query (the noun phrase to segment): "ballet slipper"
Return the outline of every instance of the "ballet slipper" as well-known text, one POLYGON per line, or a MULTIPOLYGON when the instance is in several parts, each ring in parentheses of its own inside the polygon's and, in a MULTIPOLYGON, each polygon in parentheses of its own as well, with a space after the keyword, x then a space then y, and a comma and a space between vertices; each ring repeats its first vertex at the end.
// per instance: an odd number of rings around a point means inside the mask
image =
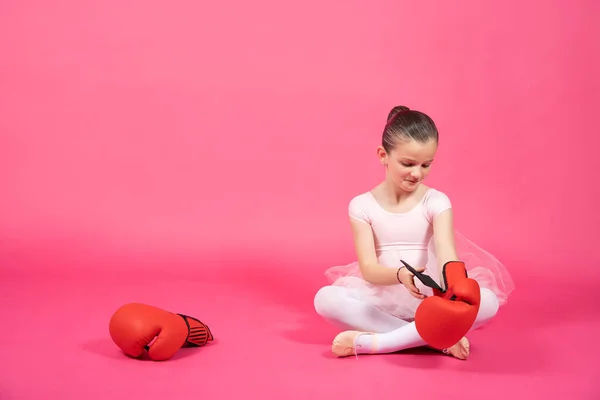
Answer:
POLYGON ((334 338, 331 350, 334 356, 338 357, 357 356, 360 351, 361 354, 368 353, 374 353, 376 350, 376 336, 373 335, 373 343, 372 348, 368 349, 368 351, 364 351, 362 345, 356 345, 357 338, 362 335, 368 335, 372 334, 368 332, 352 331, 346 331, 339 334, 334 338))

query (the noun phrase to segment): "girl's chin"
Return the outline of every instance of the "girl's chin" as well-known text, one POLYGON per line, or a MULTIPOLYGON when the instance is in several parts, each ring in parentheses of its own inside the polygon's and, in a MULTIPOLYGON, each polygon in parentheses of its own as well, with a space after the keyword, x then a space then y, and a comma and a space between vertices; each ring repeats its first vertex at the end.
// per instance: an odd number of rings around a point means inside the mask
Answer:
POLYGON ((420 181, 415 182, 407 181, 403 181, 401 186, 404 190, 408 191, 412 191, 416 190, 419 186, 420 185, 420 181))

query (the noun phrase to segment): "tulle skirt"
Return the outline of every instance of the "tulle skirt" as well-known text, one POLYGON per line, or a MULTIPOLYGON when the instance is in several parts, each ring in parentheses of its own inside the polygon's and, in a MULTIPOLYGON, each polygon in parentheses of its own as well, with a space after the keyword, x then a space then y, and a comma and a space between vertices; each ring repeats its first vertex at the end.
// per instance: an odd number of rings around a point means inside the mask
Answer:
MULTIPOLYGON (((355 260, 350 264, 332 267, 324 272, 331 285, 345 287, 352 291, 355 296, 373 305, 387 313, 407 321, 413 321, 416 310, 422 300, 414 298, 402 284, 383 286, 370 284, 362 278, 358 264, 355 260)), ((469 240, 459 232, 455 232, 455 242, 459 260, 465 262, 469 277, 476 280, 481 287, 491 290, 497 297, 501 306, 506 303, 510 294, 515 288, 513 279, 505 266, 492 255, 469 240)), ((440 277, 439 268, 435 254, 435 247, 432 239, 427 247, 427 260, 424 273, 428 275, 440 285, 440 277)), ((416 277, 415 284, 423 294, 430 296, 434 293, 432 289, 422 284, 416 277)), ((402 265, 399 257, 396 265, 387 265, 393 268, 398 268, 402 265)), ((408 261, 414 268, 422 265, 413 265, 408 261)))

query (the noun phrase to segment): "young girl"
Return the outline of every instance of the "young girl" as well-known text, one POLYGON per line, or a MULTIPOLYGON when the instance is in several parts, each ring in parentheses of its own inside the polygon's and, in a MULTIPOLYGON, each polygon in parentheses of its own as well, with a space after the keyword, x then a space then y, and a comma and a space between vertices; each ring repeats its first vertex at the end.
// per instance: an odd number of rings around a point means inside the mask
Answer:
MULTIPOLYGON (((505 267, 491 255, 454 230, 451 203, 446 194, 422 184, 431 168, 438 145, 438 131, 432 119, 423 113, 400 105, 391 110, 383 134, 382 144, 377 150, 378 157, 386 172, 385 180, 371 190, 354 197, 349 203, 349 214, 357 257, 357 261, 348 265, 330 268, 325 274, 333 285, 320 288, 313 302, 317 313, 327 320, 346 330, 333 340, 332 353, 339 357, 361 354, 388 353, 426 345, 416 330, 414 316, 417 308, 424 298, 433 294, 432 289, 424 285, 403 267, 402 260, 433 278, 438 284, 442 284, 441 271, 446 261, 464 261, 470 277, 479 282, 481 293, 480 309, 473 330, 491 320, 514 288, 513 280, 505 267)), ((469 341, 465 338, 442 352, 465 360, 469 354, 469 341)))

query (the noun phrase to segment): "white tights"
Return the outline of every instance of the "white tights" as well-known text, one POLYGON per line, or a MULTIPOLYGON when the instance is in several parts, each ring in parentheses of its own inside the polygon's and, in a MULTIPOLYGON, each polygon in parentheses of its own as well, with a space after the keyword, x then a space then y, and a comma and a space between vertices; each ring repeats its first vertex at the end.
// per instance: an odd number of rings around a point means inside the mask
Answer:
MULTIPOLYGON (((376 334, 377 348, 377 353, 388 353, 426 345, 418 333, 414 322, 408 322, 386 313, 378 308, 361 300, 345 287, 335 286, 325 286, 318 291, 314 299, 314 305, 317 313, 326 320, 344 330, 354 330, 376 334)), ((477 329, 492 319, 496 314, 499 308, 499 303, 495 294, 489 289, 481 288, 481 302, 476 321, 471 330, 477 329)), ((371 341, 370 334, 358 338, 371 341)))

